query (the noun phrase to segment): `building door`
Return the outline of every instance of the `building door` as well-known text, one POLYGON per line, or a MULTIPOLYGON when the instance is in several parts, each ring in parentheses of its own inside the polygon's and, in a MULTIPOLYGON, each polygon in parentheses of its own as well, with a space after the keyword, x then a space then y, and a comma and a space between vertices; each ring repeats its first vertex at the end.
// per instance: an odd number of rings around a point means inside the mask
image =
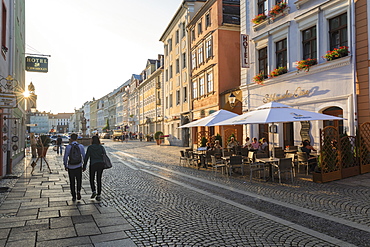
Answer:
POLYGON ((288 122, 290 123, 284 123, 283 127, 284 137, 284 147, 289 146, 294 146, 294 135, 293 122, 288 122))
MULTIPOLYGON (((339 135, 343 134, 344 132, 343 120, 324 120, 323 122, 323 126, 324 128, 328 126, 333 126, 337 128, 339 132, 339 135)), ((331 107, 321 112, 324 114, 325 114, 338 117, 343 117, 343 111, 341 108, 337 107, 331 107)))

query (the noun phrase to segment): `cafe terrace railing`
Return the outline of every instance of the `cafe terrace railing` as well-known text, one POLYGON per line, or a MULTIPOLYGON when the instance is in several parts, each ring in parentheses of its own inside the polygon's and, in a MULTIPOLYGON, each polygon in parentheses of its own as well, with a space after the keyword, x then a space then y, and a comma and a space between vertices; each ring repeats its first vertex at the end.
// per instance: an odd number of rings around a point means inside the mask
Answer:
POLYGON ((360 125, 356 136, 339 135, 339 132, 337 128, 330 126, 326 127, 320 131, 320 148, 321 152, 319 158, 318 170, 313 173, 313 181, 320 183, 328 182, 354 176, 365 173, 370 172, 370 123, 368 122, 360 125))

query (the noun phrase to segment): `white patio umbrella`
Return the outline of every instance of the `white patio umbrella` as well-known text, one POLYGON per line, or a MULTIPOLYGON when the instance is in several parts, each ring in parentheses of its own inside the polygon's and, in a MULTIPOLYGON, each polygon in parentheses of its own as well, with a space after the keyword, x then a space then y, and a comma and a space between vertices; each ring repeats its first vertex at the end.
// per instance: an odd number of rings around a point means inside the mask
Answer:
POLYGON ((208 116, 197 120, 186 124, 179 127, 180 128, 188 128, 202 126, 213 126, 218 125, 217 123, 240 115, 237 114, 226 110, 221 109, 213 113, 208 116))
MULTIPOLYGON (((232 125, 255 124, 259 124, 289 122, 311 121, 316 120, 343 120, 343 118, 328 115, 324 114, 297 109, 280 103, 274 102, 270 102, 259 107, 254 110, 238 116, 229 119, 224 121, 219 122, 214 125, 232 125)), ((273 157, 275 157, 275 153, 273 148, 273 157)), ((272 140, 274 146, 274 134, 272 140)))

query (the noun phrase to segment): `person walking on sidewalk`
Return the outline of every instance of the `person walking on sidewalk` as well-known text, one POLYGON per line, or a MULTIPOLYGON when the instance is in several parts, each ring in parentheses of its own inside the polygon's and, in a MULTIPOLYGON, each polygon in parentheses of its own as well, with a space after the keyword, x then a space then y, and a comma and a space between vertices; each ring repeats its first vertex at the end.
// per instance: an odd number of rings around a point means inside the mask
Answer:
POLYGON ((64 166, 69 176, 70 188, 72 197, 72 201, 80 200, 81 198, 82 175, 83 169, 82 165, 85 157, 85 153, 84 146, 76 141, 78 137, 77 134, 73 133, 70 138, 72 142, 66 147, 63 160, 64 166), (77 195, 76 192, 76 181, 77 183, 77 195))
POLYGON ((87 148, 87 151, 84 160, 83 169, 86 170, 88 160, 90 159, 89 173, 90 181, 90 185, 92 192, 91 198, 93 199, 96 195, 96 200, 99 201, 101 200, 102 181, 102 175, 104 168, 103 157, 103 153, 106 153, 105 149, 100 143, 99 137, 93 136, 91 141, 91 145, 87 148), (97 190, 96 192, 95 181, 95 176, 96 174, 97 186, 97 190))
POLYGON ((60 155, 58 154, 62 155, 62 139, 60 135, 59 134, 56 141, 57 149, 57 154, 60 155))

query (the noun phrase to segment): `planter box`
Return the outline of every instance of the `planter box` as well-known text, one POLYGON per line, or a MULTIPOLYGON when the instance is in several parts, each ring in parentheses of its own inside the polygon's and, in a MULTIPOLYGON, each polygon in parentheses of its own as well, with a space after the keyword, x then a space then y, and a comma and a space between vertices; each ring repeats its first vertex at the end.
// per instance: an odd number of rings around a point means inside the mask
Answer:
POLYGON ((360 174, 360 167, 358 166, 353 166, 355 167, 342 168, 342 178, 346 178, 358 175, 360 174))
POLYGON ((336 171, 328 173, 320 173, 314 172, 313 175, 313 182, 319 183, 323 183, 338 180, 342 178, 342 175, 340 169, 339 171, 336 171))

